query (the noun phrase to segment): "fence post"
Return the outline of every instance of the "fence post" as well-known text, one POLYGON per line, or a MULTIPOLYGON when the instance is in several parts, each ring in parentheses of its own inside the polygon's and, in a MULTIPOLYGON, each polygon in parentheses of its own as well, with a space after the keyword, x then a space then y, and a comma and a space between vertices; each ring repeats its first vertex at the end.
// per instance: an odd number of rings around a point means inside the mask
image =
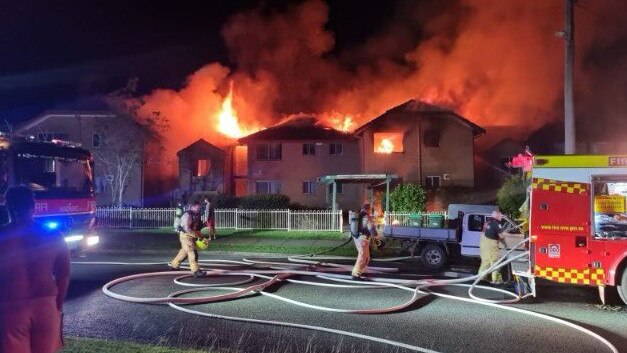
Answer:
POLYGON ((339 210, 339 225, 340 223, 339 231, 342 232, 343 230, 343 223, 342 210, 339 210))
POLYGON ((238 208, 235 208, 235 230, 239 229, 238 228, 238 208))
POLYGON ((287 211, 287 231, 290 231, 291 229, 291 211, 289 208, 287 211))
POLYGON ((130 228, 133 228, 133 210, 130 206, 129 211, 129 216, 130 228))

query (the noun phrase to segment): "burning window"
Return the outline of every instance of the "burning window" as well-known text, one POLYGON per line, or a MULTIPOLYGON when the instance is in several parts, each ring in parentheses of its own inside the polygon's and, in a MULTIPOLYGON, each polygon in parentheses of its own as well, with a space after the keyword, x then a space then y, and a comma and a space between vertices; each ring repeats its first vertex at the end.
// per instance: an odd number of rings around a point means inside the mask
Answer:
POLYGON ((211 160, 207 159, 201 159, 197 160, 197 177, 204 177, 208 176, 211 168, 211 160))
POLYGON ((388 153, 403 152, 403 133, 374 133, 374 153, 388 153))
POLYGON ((235 155, 234 172, 236 176, 243 176, 247 175, 248 169, 248 146, 235 146, 235 155))

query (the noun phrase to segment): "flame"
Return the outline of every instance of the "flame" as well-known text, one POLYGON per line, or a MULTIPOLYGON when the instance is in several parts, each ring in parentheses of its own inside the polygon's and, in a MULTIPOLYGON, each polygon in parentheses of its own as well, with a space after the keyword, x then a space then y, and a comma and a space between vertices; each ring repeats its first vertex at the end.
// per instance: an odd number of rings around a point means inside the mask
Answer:
POLYGON ((374 136, 374 153, 381 153, 390 154, 394 152, 403 152, 403 134, 396 132, 375 132, 373 138, 374 136))
POLYGON ((345 132, 350 132, 356 128, 357 124, 355 118, 352 114, 344 114, 333 111, 329 113, 318 114, 319 119, 324 122, 329 126, 337 130, 345 132))
POLYGON ((229 92, 227 96, 222 103, 222 108, 218 116, 218 121, 217 130, 228 137, 233 138, 239 138, 247 135, 254 131, 249 131, 241 127, 239 123, 237 113, 232 104, 233 96, 233 84, 231 81, 229 92))
POLYGON ((391 140, 387 139, 388 138, 383 138, 377 147, 376 152, 379 153, 392 153, 394 150, 394 145, 391 140))

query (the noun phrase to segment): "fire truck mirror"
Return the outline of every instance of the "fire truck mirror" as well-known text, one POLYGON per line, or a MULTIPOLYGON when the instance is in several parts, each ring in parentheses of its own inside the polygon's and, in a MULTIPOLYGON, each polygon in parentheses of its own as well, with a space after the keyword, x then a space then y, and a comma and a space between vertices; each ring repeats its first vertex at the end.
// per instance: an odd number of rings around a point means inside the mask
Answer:
POLYGON ((543 210, 548 210, 548 204, 546 203, 541 203, 540 205, 540 209, 543 210))
POLYGON ((577 248, 581 248, 586 247, 587 243, 587 240, 585 236, 576 236, 575 239, 575 245, 577 248))

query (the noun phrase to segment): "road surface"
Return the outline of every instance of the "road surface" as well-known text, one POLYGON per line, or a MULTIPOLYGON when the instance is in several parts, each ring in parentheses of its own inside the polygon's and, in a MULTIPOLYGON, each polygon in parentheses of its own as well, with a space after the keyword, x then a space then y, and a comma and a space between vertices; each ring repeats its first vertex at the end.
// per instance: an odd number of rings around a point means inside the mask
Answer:
MULTIPOLYGON (((377 315, 361 315, 323 312, 297 306, 259 295, 225 302, 187 306, 195 310, 225 316, 278 321, 318 326, 356 333, 440 352, 592 352, 610 352, 595 340, 577 331, 548 321, 493 307, 431 296, 423 297, 412 307, 397 313, 377 315)), ((230 348, 240 352, 406 352, 413 350, 338 334, 204 317, 177 311, 165 305, 133 304, 109 298, 100 291, 103 284, 120 276, 137 273, 168 270, 164 265, 146 266, 90 265, 73 264, 72 280, 65 308, 65 335, 125 340, 185 347, 230 348)), ((621 351, 627 351, 627 308, 599 306, 595 289, 546 284, 538 288, 541 298, 513 306, 563 318, 592 330, 610 341, 621 351)), ((408 300, 412 293, 395 289, 336 289, 284 283, 271 288, 272 293, 311 304, 337 308, 377 308, 400 304, 408 300)), ((113 289, 117 292, 145 297, 165 296, 181 288, 168 278, 143 279, 121 284, 113 289)), ((163 256, 91 255, 79 261, 157 262, 170 260, 163 256)), ((430 273, 415 263, 388 264, 400 267, 403 278, 415 278, 430 273)), ((446 287, 438 290, 466 298, 466 288, 446 287)), ((238 280, 234 278, 192 279, 198 283, 213 283, 238 280)), ((461 264, 451 269, 456 272, 473 271, 473 265, 461 264)), ((490 292, 483 295, 496 297, 490 292)))

